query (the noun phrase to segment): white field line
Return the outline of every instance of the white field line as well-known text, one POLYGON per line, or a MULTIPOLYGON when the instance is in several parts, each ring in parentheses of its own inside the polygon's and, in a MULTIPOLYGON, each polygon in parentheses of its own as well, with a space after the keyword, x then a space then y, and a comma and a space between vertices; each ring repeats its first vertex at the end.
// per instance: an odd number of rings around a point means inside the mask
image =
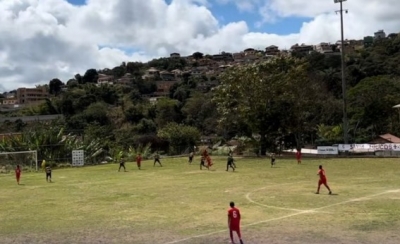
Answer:
MULTIPOLYGON (((273 218, 262 221, 255 222, 250 224, 244 225, 241 227, 248 227, 261 224, 270 222, 284 219, 300 215, 314 212, 320 210, 336 206, 350 203, 355 202, 360 200, 360 198, 356 199, 352 199, 328 205, 321 207, 294 213, 292 214, 281 216, 282 217, 273 218)), ((178 240, 166 243, 164 244, 172 244, 179 243, 190 240, 203 237, 209 236, 220 233, 227 232, 227 230, 219 230, 221 231, 217 231, 199 235, 194 236, 183 239, 178 240)), ((396 193, 400 192, 400 188, 395 190, 390 190, 375 194, 363 197, 362 198, 362 199, 371 198, 379 196, 390 193, 396 193)))
MULTIPOLYGON (((275 206, 270 205, 262 204, 253 200, 253 199, 249 196, 255 192, 263 190, 268 188, 271 186, 267 186, 267 187, 260 188, 247 193, 246 196, 245 196, 248 201, 252 203, 263 207, 275 209, 285 210, 299 212, 306 211, 304 210, 297 209, 291 208, 287 208, 275 206)), ((279 185, 283 185, 298 184, 303 182, 298 182, 294 183, 281 184, 279 185)))

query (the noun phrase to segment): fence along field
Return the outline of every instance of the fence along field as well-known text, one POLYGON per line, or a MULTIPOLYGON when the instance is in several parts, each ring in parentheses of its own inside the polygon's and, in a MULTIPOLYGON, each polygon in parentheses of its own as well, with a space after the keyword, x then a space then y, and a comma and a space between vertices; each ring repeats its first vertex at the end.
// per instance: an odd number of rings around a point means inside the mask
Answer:
POLYGON ((229 201, 235 201, 243 213, 242 230, 245 243, 309 243, 313 244, 354 243, 399 243, 400 237, 398 230, 400 226, 399 216, 400 182, 398 159, 304 159, 302 165, 297 165, 294 159, 277 159, 277 168, 270 168, 268 159, 237 159, 237 173, 225 172, 226 157, 213 157, 216 169, 212 171, 200 170, 197 156, 193 165, 189 165, 186 158, 161 158, 164 167, 153 167, 153 160, 144 161, 142 171, 137 170, 134 163, 127 163, 128 172, 117 172, 118 164, 111 164, 91 167, 60 169, 52 171, 54 183, 47 183, 43 172, 22 174, 21 186, 17 185, 12 174, 1 174, 0 234, 3 243, 188 243, 228 243, 226 216, 229 201), (320 195, 315 195, 317 178, 316 171, 319 164, 323 164, 327 172, 328 181, 335 195, 330 196, 322 190, 320 195))

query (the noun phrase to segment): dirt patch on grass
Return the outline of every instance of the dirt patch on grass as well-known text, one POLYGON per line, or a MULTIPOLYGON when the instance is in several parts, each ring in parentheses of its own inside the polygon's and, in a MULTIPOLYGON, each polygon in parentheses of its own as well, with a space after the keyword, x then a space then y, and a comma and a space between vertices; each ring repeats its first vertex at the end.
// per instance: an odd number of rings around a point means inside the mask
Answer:
MULTIPOLYGON (((295 227, 288 228, 283 226, 277 225, 278 226, 242 230, 243 238, 246 244, 339 244, 374 244, 378 243, 393 244, 399 244, 400 236, 396 231, 390 232, 353 232, 328 229, 324 231, 310 230, 309 228, 295 227)), ((45 235, 29 234, 19 235, 15 237, 3 237, 1 243, 8 244, 46 244, 50 243, 65 244, 118 244, 146 244, 150 243, 155 244, 162 244, 169 243, 184 237, 180 237, 173 231, 155 230, 151 233, 148 232, 144 233, 138 230, 123 228, 124 229, 88 230, 75 232, 53 233, 49 233, 45 235)), ((228 243, 229 240, 228 231, 201 237, 175 243, 186 244, 219 244, 228 243)))
MULTIPOLYGON (((400 236, 396 232, 388 233, 359 233, 355 232, 353 233, 338 231, 327 230, 322 232, 304 229, 300 226, 297 228, 286 228, 286 226, 284 231, 281 226, 279 226, 261 230, 243 230, 243 239, 246 244, 339 244, 374 244, 378 243, 393 244, 398 244, 400 236)), ((225 233, 221 233, 200 238, 196 238, 181 242, 178 243, 182 244, 217 244, 228 243, 229 240, 228 231, 225 233)))
POLYGON ((37 235, 39 234, 25 234, 12 237, 4 237, 1 241, 2 244, 47 244, 52 243, 63 244, 115 244, 145 244, 149 243, 156 244, 163 244, 174 238, 178 238, 178 236, 173 233, 168 231, 155 229, 153 232, 141 232, 143 231, 128 228, 118 229, 93 230, 88 230, 73 232, 52 233, 37 235))

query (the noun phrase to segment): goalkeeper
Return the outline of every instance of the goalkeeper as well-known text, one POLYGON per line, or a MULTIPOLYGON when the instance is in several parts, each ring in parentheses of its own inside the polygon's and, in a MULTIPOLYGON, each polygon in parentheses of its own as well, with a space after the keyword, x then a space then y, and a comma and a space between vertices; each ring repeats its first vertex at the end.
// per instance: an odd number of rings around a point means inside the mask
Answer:
POLYGON ((43 158, 41 166, 42 170, 45 170, 46 164, 46 162, 43 158))

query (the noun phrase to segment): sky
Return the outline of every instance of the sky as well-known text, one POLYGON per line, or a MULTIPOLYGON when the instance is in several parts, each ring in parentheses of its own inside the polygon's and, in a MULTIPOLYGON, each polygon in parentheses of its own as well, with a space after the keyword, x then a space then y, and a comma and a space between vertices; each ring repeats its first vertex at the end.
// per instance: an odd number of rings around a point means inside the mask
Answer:
MULTIPOLYGON (((135 61, 146 61, 160 57, 167 57, 173 52, 189 55, 197 51, 207 54, 215 54, 222 51, 231 52, 238 52, 248 48, 263 49, 271 44, 287 50, 296 43, 317 44, 321 42, 336 42, 340 37, 340 16, 334 12, 340 7, 331 0, 132 0, 0 0, 0 92, 47 83, 54 78, 58 78, 65 82, 78 73, 83 74, 88 69, 93 68, 97 69, 112 68, 124 62, 135 61)), ((400 0, 349 0, 344 3, 344 9, 348 9, 348 14, 344 15, 345 39, 360 39, 381 29, 387 33, 400 32, 400 0)))

